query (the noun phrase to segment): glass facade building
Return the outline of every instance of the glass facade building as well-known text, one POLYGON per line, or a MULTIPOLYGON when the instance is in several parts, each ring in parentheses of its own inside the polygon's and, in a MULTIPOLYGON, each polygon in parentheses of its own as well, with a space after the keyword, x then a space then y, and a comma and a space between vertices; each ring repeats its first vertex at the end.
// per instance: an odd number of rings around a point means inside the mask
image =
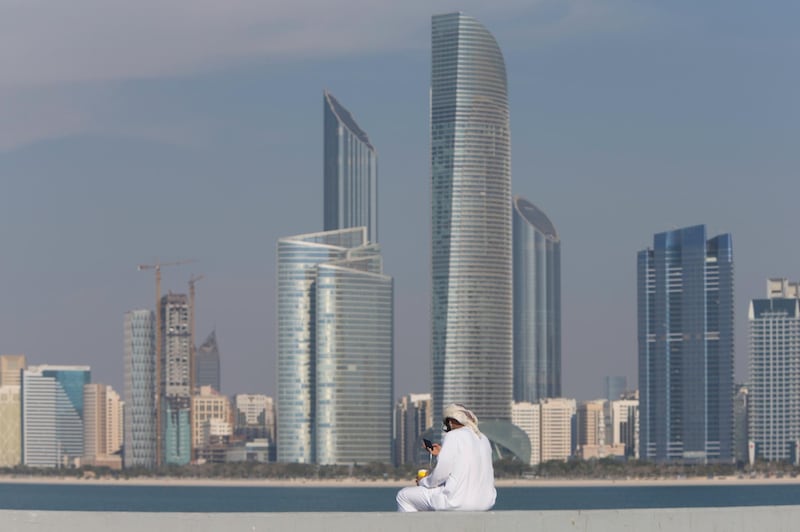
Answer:
POLYGON ((71 464, 73 460, 82 458, 83 452, 83 415, 84 411, 83 396, 84 385, 90 382, 91 373, 89 366, 55 366, 44 365, 30 367, 22 372, 21 392, 22 424, 22 463, 27 466, 44 467, 59 467, 71 464))
POLYGON ((368 243, 366 228, 360 227, 281 238, 278 243, 278 398, 277 418, 278 462, 333 463, 391 462, 393 378, 393 280, 382 273, 382 264, 378 245, 368 243))
POLYGON ((161 384, 160 389, 162 396, 160 400, 161 416, 161 432, 163 440, 162 459, 166 465, 187 465, 191 459, 191 438, 190 415, 191 398, 190 391, 190 346, 191 340, 188 297, 184 294, 170 294, 162 296, 160 305, 162 346, 161 353, 161 384))
POLYGON ((433 412, 441 412, 443 405, 454 402, 464 403, 481 418, 510 420, 513 382, 512 361, 512 275, 510 133, 505 62, 495 38, 476 20, 458 12, 432 17, 431 130, 432 215, 432 366, 433 412))
POLYGON ((513 325, 514 402, 536 402, 544 398, 561 397, 561 304, 560 281, 560 239, 554 226, 544 212, 522 197, 514 196, 512 214, 513 256, 513 325))
POLYGON ((202 386, 211 386, 215 391, 221 392, 221 371, 219 350, 215 331, 212 331, 203 343, 196 349, 196 365, 195 386, 198 388, 202 386))
POLYGON ((325 91, 323 96, 324 128, 324 231, 365 226, 367 230, 368 241, 372 243, 378 242, 378 227, 377 154, 366 134, 357 124, 349 111, 340 104, 329 92, 325 91))
POLYGON ((700 225, 656 234, 653 247, 639 252, 637 257, 638 303, 638 354, 640 405, 640 456, 649 461, 726 462, 732 461, 733 417, 733 331, 734 313, 733 256, 731 236, 727 233, 707 240, 705 226, 700 225))
POLYGON ((142 467, 151 468, 156 466, 156 437, 155 378, 155 316, 153 310, 142 310, 127 311, 124 316, 124 413, 124 467, 142 467))
POLYGON ((795 463, 798 458, 796 449, 800 441, 800 300, 793 294, 782 294, 764 299, 755 299, 750 302, 748 315, 750 343, 749 362, 749 383, 747 396, 749 411, 749 439, 755 443, 756 458, 769 461, 790 460, 795 463))

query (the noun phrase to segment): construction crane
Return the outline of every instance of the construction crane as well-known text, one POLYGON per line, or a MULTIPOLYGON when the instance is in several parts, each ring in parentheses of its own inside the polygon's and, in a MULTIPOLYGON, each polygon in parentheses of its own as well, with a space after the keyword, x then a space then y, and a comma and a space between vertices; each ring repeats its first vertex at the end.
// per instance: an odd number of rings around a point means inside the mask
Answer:
POLYGON ((156 423, 156 465, 161 467, 162 463, 161 449, 162 445, 161 410, 160 400, 161 396, 161 326, 161 311, 160 307, 161 291, 161 268, 165 267, 197 262, 196 259, 183 259, 178 261, 168 262, 161 262, 157 260, 155 264, 141 264, 136 267, 138 271, 150 270, 151 269, 155 271, 156 290, 156 303, 155 308, 156 322, 155 326, 156 334, 155 395, 156 423))
POLYGON ((189 286, 189 309, 190 331, 190 355, 189 359, 190 397, 189 416, 192 447, 191 453, 194 459, 196 451, 194 447, 195 422, 194 415, 194 399, 196 382, 196 362, 195 325, 195 283, 204 278, 204 274, 196 275, 192 274, 188 282, 189 286))

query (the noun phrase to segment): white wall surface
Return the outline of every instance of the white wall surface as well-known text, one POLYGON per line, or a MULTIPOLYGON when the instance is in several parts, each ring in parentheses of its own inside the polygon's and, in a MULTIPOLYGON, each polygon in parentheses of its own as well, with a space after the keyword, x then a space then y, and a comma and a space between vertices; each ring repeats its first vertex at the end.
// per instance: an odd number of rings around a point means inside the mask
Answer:
POLYGON ((532 531, 563 532, 593 532, 644 531, 674 532, 711 531, 742 532, 746 531, 775 532, 800 530, 800 506, 779 506, 775 507, 754 507, 565 511, 511 511, 476 513, 429 513, 409 514, 387 513, 163 513, 128 512, 62 512, 11 510, 0 510, 0 529, 4 532, 98 532, 103 531, 126 532, 256 532, 269 531, 292 532, 447 532, 528 532, 532 531))

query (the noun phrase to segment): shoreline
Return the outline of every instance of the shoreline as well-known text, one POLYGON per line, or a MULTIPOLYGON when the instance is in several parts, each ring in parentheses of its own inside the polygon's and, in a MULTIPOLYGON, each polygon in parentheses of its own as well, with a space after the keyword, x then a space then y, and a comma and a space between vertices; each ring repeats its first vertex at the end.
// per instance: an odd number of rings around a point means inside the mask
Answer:
MULTIPOLYGON (((171 477, 151 478, 145 477, 125 479, 102 478, 91 478, 0 475, 0 483, 36 484, 96 485, 141 486, 165 486, 172 487, 185 486, 208 487, 389 487, 402 488, 413 484, 413 480, 395 480, 346 478, 340 479, 233 479, 209 478, 183 478, 171 477)), ((781 478, 749 477, 740 478, 731 476, 710 478, 702 477, 646 479, 497 479, 495 483, 498 488, 529 487, 551 488, 556 487, 626 487, 671 486, 752 485, 800 484, 800 478, 785 477, 781 478)))

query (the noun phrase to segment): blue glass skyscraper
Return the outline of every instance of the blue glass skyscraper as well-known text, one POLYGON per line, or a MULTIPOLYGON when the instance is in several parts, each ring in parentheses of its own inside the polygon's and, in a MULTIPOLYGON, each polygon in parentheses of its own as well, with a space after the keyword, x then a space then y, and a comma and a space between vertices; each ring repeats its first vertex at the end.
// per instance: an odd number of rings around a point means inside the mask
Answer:
POLYGON ((432 17, 431 130, 432 210, 432 352, 433 410, 438 415, 446 403, 459 402, 468 405, 480 418, 510 420, 513 382, 512 365, 512 274, 510 134, 506 71, 502 53, 492 34, 475 19, 458 12, 432 17))
POLYGON ((653 247, 639 252, 637 261, 638 301, 638 347, 640 406, 640 453, 642 459, 654 461, 727 462, 732 460, 733 418, 733 329, 734 313, 733 256, 731 236, 727 233, 707 240, 705 226, 700 225, 656 234, 653 247))
POLYGON ((378 242, 378 228, 377 153, 366 134, 355 121, 350 112, 341 105, 329 92, 324 91, 324 230, 326 231, 363 226, 367 228, 367 237, 369 242, 374 243, 378 242))
POLYGON ((221 370, 219 349, 215 331, 212 331, 203 343, 196 349, 195 384, 196 389, 202 386, 212 386, 217 392, 221 392, 221 370))
POLYGON ((561 396, 561 302, 560 269, 560 239, 554 226, 545 213, 524 198, 515 195, 513 202, 513 227, 514 345, 514 401, 537 403, 541 399, 561 396))

